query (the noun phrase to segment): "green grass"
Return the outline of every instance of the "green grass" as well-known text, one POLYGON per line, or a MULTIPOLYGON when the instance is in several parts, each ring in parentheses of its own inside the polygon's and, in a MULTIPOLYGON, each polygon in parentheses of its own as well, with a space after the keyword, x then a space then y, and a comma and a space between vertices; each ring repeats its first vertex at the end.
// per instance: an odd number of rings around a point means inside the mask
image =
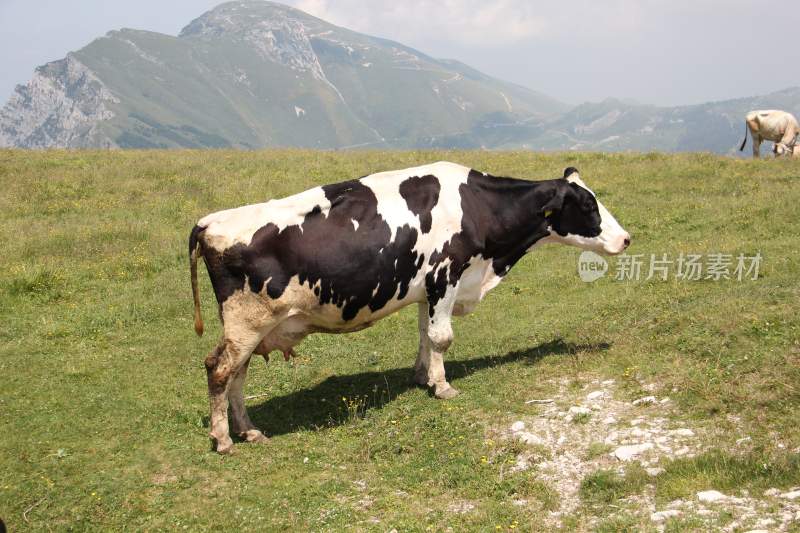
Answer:
POLYGON ((558 504, 559 494, 532 471, 508 473, 520 446, 497 437, 515 418, 540 412, 525 400, 551 397, 565 378, 578 389, 590 378, 616 379, 619 393, 633 399, 643 394, 642 383, 654 383, 692 426, 714 430, 708 454, 665 464, 665 472, 650 480, 628 468, 622 477, 599 472, 584 480, 584 506, 564 524, 582 530, 596 516, 602 529, 633 527, 636 519, 607 515, 609 503, 653 484, 659 501, 692 496, 694 490, 783 487, 800 484, 798 410, 800 406, 800 318, 798 314, 800 166, 788 161, 743 161, 704 155, 551 154, 470 152, 148 151, 0 151, 0 242, 4 243, 0 266, 0 515, 12 530, 170 530, 174 529, 442 531, 446 530, 542 530, 542 521, 558 504), (204 272, 201 291, 208 331, 202 339, 194 336, 186 245, 189 231, 198 217, 216 210, 298 192, 310 186, 441 159, 452 160, 497 174, 534 179, 559 177, 564 167, 574 165, 633 236, 632 253, 762 253, 764 261, 758 281, 658 281, 581 283, 576 272, 578 249, 545 247, 525 258, 471 316, 455 320, 455 342, 447 356, 449 377, 462 394, 451 402, 436 401, 409 383, 417 344, 414 309, 407 309, 356 335, 312 335, 297 348, 301 356, 288 365, 279 357, 252 364, 246 394, 261 395, 248 402, 252 419, 273 438, 266 446, 238 444, 232 458, 210 452, 204 359, 219 335, 212 293, 204 272), (460 500, 474 504, 474 510, 459 515, 447 509, 460 500), (742 451, 734 442, 746 434, 754 439, 742 451))
POLYGON ((688 493, 705 490, 709 487, 724 491, 734 491, 745 485, 759 493, 771 487, 785 487, 797 483, 800 470, 800 454, 787 454, 766 461, 764 454, 760 452, 735 455, 719 450, 713 450, 694 458, 676 460, 667 466, 664 473, 660 474, 657 486, 657 496, 663 501, 669 501, 680 497, 688 493))
POLYGON ((636 464, 628 467, 623 476, 612 470, 599 470, 586 476, 582 481, 580 489, 583 500, 590 504, 609 504, 629 495, 639 493, 647 483, 647 474, 636 464))

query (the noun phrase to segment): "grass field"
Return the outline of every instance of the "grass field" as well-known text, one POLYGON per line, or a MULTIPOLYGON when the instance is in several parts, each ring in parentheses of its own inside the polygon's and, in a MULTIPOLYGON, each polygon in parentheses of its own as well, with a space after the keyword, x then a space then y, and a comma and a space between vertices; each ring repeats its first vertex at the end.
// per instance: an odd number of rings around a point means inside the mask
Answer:
MULTIPOLYGON (((702 155, 637 155, 462 152, 156 151, 0 152, 0 241, 4 250, 0 259, 0 516, 11 530, 193 530, 538 531, 554 529, 641 530, 661 526, 677 531, 755 525, 727 506, 698 514, 688 507, 657 525, 650 514, 709 489, 763 503, 764 516, 786 514, 785 501, 765 495, 800 485, 800 281, 800 165, 787 161, 749 161, 702 155), (454 320, 455 341, 448 353, 447 372, 461 396, 441 402, 409 384, 417 346, 415 309, 409 308, 356 335, 312 335, 297 348, 301 357, 287 364, 279 357, 252 363, 246 390, 251 417, 272 438, 267 445, 236 444, 236 454, 224 458, 210 451, 204 358, 220 334, 212 292, 203 268, 201 291, 208 333, 200 339, 193 332, 186 238, 195 221, 208 212, 298 192, 312 186, 443 158, 497 174, 533 179, 558 178, 565 166, 575 166, 634 238, 630 254, 727 253, 763 256, 758 280, 660 280, 580 282, 576 270, 578 249, 545 246, 524 259, 471 316, 454 320), (646 474, 640 462, 609 459, 599 415, 581 414, 566 426, 562 413, 600 385, 609 397, 603 408, 617 415, 658 421, 664 428, 689 427, 697 435, 689 454, 662 454, 649 462, 664 470, 646 474), (555 460, 552 448, 521 443, 507 429, 518 419, 543 431, 553 423, 571 437, 559 445, 581 447, 588 465, 599 465, 579 479, 575 505, 566 506, 567 494, 533 462, 555 460), (656 395, 657 405, 631 407, 632 399, 656 395), (528 456, 529 468, 509 468, 528 456), (552 406, 524 402, 554 398, 552 406)), ((774 526, 800 530, 799 517, 774 526)))

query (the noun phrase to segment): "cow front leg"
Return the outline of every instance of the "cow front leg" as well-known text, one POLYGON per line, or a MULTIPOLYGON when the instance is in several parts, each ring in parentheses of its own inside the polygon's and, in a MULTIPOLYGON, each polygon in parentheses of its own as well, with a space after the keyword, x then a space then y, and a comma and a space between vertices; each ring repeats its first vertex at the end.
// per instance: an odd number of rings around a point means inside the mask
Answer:
POLYGON ((253 442, 260 443, 268 441, 267 437, 256 427, 249 418, 245 405, 243 391, 249 364, 251 359, 249 357, 240 367, 233 379, 232 378, 230 389, 228 394, 231 412, 231 425, 234 432, 248 442, 253 442))
POLYGON ((430 365, 430 343, 428 337, 429 307, 427 302, 422 302, 418 304, 418 321, 419 343, 418 353, 414 368, 414 383, 427 388, 429 379, 428 374, 428 369, 430 365))
POLYGON ((453 333, 451 320, 456 291, 456 287, 448 286, 447 293, 434 304, 429 303, 426 320, 426 334, 429 351, 427 361, 427 384, 432 390, 436 398, 443 399, 451 399, 457 395, 458 391, 449 384, 446 379, 444 364, 444 355, 453 341, 453 333))

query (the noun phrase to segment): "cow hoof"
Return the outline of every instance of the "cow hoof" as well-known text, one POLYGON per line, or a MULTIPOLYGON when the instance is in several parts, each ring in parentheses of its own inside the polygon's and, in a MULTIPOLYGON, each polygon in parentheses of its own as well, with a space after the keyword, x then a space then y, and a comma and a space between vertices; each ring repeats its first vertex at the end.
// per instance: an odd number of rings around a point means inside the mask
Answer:
POLYGON ((266 443, 270 440, 262 432, 257 429, 251 429, 241 434, 240 436, 250 443, 266 443))
POLYGON ((208 433, 212 443, 212 448, 218 453, 222 455, 229 455, 233 453, 233 442, 228 435, 222 438, 218 438, 212 433, 208 433))
POLYGON ((216 448, 216 452, 221 455, 232 455, 234 452, 234 447, 232 441, 228 443, 217 443, 216 448))
POLYGON ((460 392, 448 384, 446 384, 443 386, 436 385, 434 395, 438 399, 447 400, 456 397, 460 392))

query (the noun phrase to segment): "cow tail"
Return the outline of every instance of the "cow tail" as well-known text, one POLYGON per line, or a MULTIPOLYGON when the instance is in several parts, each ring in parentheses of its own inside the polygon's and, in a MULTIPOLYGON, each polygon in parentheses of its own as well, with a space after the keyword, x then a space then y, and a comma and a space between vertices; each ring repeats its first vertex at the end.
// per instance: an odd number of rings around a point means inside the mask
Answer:
POLYGON ((744 150, 746 144, 749 128, 749 127, 746 120, 745 123, 745 135, 744 140, 743 140, 739 149, 740 152, 744 150))
POLYGON ((204 330, 204 326, 201 313, 199 289, 197 278, 197 263, 198 255, 202 255, 202 249, 198 237, 203 228, 199 226, 195 226, 192 230, 189 239, 190 272, 194 306, 194 328, 197 335, 202 337, 204 330))

